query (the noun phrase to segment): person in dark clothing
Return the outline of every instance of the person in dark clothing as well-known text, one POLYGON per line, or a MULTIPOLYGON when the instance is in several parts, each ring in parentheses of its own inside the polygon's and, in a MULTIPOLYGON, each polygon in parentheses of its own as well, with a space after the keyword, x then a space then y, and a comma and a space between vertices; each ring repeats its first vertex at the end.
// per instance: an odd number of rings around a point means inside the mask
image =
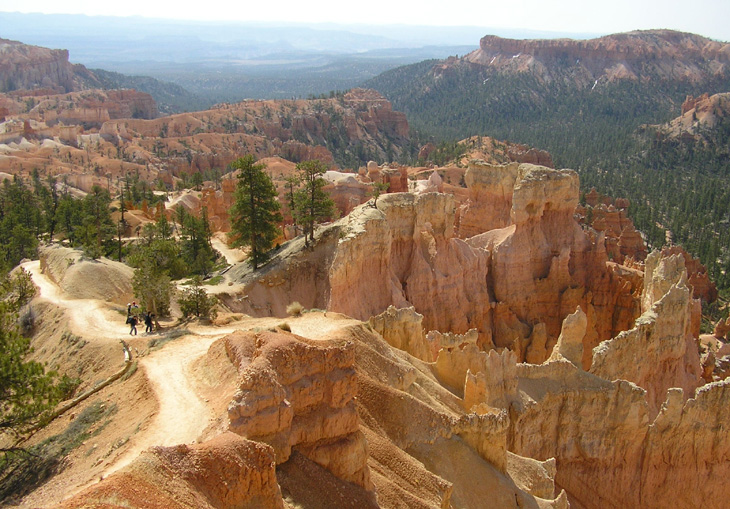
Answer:
POLYGON ((153 332, 153 323, 152 314, 150 313, 146 313, 144 319, 145 324, 146 328, 145 329, 145 333, 149 333, 153 332))
POLYGON ((129 323, 131 328, 129 334, 132 335, 132 334, 137 335, 137 331, 136 326, 138 322, 136 317, 131 315, 128 319, 128 323, 129 323))

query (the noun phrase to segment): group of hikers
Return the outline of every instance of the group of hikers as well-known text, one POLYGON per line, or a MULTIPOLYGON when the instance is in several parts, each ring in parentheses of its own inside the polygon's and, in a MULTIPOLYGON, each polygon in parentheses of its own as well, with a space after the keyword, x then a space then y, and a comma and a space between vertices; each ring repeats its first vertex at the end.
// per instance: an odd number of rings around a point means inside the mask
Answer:
POLYGON ((145 333, 153 333, 153 328, 154 314, 147 312, 140 314, 140 310, 135 300, 127 305, 127 318, 126 323, 130 325, 130 335, 137 335, 137 325, 141 320, 144 321, 145 327, 145 333))

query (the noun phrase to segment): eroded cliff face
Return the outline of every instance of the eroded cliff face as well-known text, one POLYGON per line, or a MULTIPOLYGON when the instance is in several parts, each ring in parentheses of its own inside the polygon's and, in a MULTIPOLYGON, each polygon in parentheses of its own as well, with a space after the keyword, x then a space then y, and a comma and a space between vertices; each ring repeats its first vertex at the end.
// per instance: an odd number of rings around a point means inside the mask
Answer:
POLYGON ((590 372, 608 380, 621 379, 633 382, 646 390, 650 414, 653 418, 666 398, 667 390, 672 387, 682 387, 689 398, 700 384, 701 371, 697 340, 700 330, 694 330, 693 323, 699 323, 700 303, 692 299, 691 290, 687 287, 684 260, 679 254, 663 258, 659 252, 653 252, 648 257, 645 269, 645 280, 642 304, 643 313, 636 322, 636 326, 601 344, 594 349, 593 361, 590 372))
POLYGON ((529 164, 498 166, 475 164, 469 168, 467 182, 472 196, 461 209, 460 230, 485 231, 464 241, 455 234, 456 203, 453 195, 436 193, 413 194, 397 193, 380 197, 377 208, 364 204, 339 221, 321 230, 321 239, 312 252, 276 255, 270 271, 257 281, 246 281, 245 270, 235 269, 247 286, 247 302, 229 302, 236 309, 247 313, 261 308, 280 314, 287 301, 298 300, 307 306, 323 307, 365 320, 393 305, 397 308, 413 307, 423 318, 423 329, 463 334, 475 328, 480 348, 507 347, 514 351, 519 361, 543 362, 548 357, 560 334, 563 319, 580 306, 587 318, 587 331, 583 341, 583 368, 590 367, 593 346, 631 327, 639 312, 638 295, 641 290, 641 273, 608 262, 603 236, 586 233, 572 216, 578 201, 578 176, 571 170, 554 170, 529 164), (314 282, 308 279, 324 272, 327 276, 314 282))
POLYGON ((653 75, 668 78, 686 80, 700 80, 726 71, 729 60, 727 44, 711 40, 697 35, 668 30, 649 30, 615 34, 588 40, 555 39, 537 40, 520 40, 486 36, 481 39, 479 49, 463 58, 469 62, 509 72, 531 72, 543 80, 569 79, 580 86, 590 86, 598 79, 618 80, 625 79, 637 79, 638 74, 651 70, 653 75), (570 78, 564 75, 567 68, 571 69, 570 78))
MULTIPOLYGON (((509 224, 501 228, 486 231, 469 239, 469 245, 490 252, 490 283, 494 301, 494 344, 517 351, 518 359, 541 362, 547 358, 560 333, 562 320, 580 306, 587 315, 588 327, 584 342, 584 367, 590 366, 591 349, 601 341, 630 326, 636 315, 636 279, 628 272, 615 269, 607 260, 604 237, 590 235, 579 226, 573 216, 577 204, 579 187, 577 174, 571 170, 552 170, 542 167, 524 164, 517 168, 511 200, 509 224)), ((500 222, 505 223, 505 200, 497 201, 497 209, 502 210, 500 222)), ((498 181, 494 187, 503 195, 504 181, 498 181)), ((502 176, 511 174, 511 167, 502 169, 502 176)), ((496 168, 485 168, 492 174, 496 168)), ((481 170, 475 166, 471 171, 481 170)))
POLYGON ((391 304, 397 307, 414 306, 417 312, 424 315, 424 328, 463 333, 475 327, 486 342, 490 341, 489 307, 490 303, 486 281, 488 269, 488 257, 486 252, 471 249, 463 240, 454 237, 453 228, 455 206, 453 196, 433 193, 417 196, 402 193, 383 196, 378 201, 378 209, 367 206, 356 209, 346 220, 329 272, 331 289, 327 308, 363 319, 379 313, 391 304), (457 306, 461 311, 451 313, 457 306))
POLYGON ((0 39, 0 92, 4 92, 23 89, 45 88, 65 92, 74 91, 74 72, 73 65, 68 62, 68 50, 54 50, 41 47, 26 45, 16 41, 0 39))
POLYGON ((510 213, 512 206, 512 197, 519 163, 513 163, 505 165, 493 165, 477 162, 471 162, 465 174, 465 181, 469 194, 469 198, 460 208, 459 237, 468 238, 495 229, 503 228, 511 224, 510 213))
MULTIPOLYGON (((412 507, 419 508, 482 507, 486 499, 500 507, 567 508, 566 494, 555 495, 555 462, 541 462, 506 452, 510 418, 505 411, 492 411, 481 414, 465 414, 460 399, 440 385, 434 376, 433 366, 389 346, 380 335, 365 325, 354 325, 337 330, 321 340, 307 340, 282 331, 238 332, 223 338, 226 353, 239 372, 240 384, 227 409, 228 428, 269 453, 270 462, 276 464, 275 476, 289 505, 309 501, 323 507, 337 507, 336 501, 312 499, 308 492, 324 493, 315 483, 334 485, 345 503, 363 507, 412 507)), ((491 366, 503 359, 493 351, 489 356, 491 366)), ((411 317, 403 314, 392 319, 407 323, 411 317)), ((272 507, 278 497, 274 492, 266 502, 272 507)), ((504 357, 514 373, 514 358, 504 357)), ((507 391, 514 394, 517 383, 507 391)), ((219 507, 233 507, 223 502, 219 507)), ((503 378, 514 381, 514 375, 503 378)))
POLYGON ((271 445, 274 449, 277 465, 289 461, 293 452, 298 452, 331 472, 337 477, 357 485, 369 491, 373 490, 367 465, 367 445, 359 427, 360 423, 354 400, 357 390, 355 371, 355 351, 350 343, 312 342, 284 333, 240 333, 226 337, 226 348, 229 356, 241 375, 239 387, 228 408, 229 429, 239 435, 271 445))

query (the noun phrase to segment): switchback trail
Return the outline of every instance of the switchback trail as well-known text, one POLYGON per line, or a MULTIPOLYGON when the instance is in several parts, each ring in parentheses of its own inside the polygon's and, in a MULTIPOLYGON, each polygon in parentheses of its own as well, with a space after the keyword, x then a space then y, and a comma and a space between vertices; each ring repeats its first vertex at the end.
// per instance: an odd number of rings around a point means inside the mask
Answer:
MULTIPOLYGON (((216 334, 203 336, 189 335, 168 343, 163 347, 138 360, 154 392, 159 405, 159 409, 152 423, 142 432, 135 435, 126 451, 106 469, 105 476, 132 462, 143 450, 156 445, 167 446, 195 442, 213 417, 211 411, 195 390, 191 382, 190 368, 194 362, 205 354, 212 343, 229 331, 221 331, 216 334)), ((21 265, 32 274, 33 282, 40 288, 40 297, 66 310, 70 319, 70 327, 73 333, 93 342, 117 342, 121 339, 129 339, 128 326, 124 324, 124 317, 105 306, 104 302, 93 299, 67 299, 62 289, 41 272, 39 260, 21 265)))

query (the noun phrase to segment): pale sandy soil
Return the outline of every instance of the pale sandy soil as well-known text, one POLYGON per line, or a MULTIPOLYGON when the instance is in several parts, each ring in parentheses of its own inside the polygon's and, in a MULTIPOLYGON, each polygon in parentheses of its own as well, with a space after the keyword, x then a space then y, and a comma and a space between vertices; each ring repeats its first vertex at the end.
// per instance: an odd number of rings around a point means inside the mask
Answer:
POLYGON ((35 285, 39 287, 39 293, 41 297, 61 307, 66 309, 71 318, 70 323, 74 334, 85 336, 92 332, 98 341, 115 342, 128 336, 128 328, 125 333, 124 319, 119 313, 111 309, 103 302, 93 299, 68 299, 60 288, 40 271, 40 262, 36 260, 20 265, 31 273, 35 285))
POLYGON ((190 367, 193 362, 204 355, 212 343, 222 335, 203 337, 187 336, 169 344, 163 348, 140 360, 140 365, 145 371, 159 404, 159 410, 148 432, 136 439, 134 444, 103 474, 106 476, 127 465, 146 449, 154 445, 168 446, 193 442, 198 438, 214 416, 203 400, 198 395, 191 381, 190 367))
POLYGON ((213 237, 211 241, 213 248, 220 252, 225 258, 227 262, 232 265, 243 261, 246 257, 244 251, 238 248, 229 248, 225 241, 225 234, 218 232, 213 237))

